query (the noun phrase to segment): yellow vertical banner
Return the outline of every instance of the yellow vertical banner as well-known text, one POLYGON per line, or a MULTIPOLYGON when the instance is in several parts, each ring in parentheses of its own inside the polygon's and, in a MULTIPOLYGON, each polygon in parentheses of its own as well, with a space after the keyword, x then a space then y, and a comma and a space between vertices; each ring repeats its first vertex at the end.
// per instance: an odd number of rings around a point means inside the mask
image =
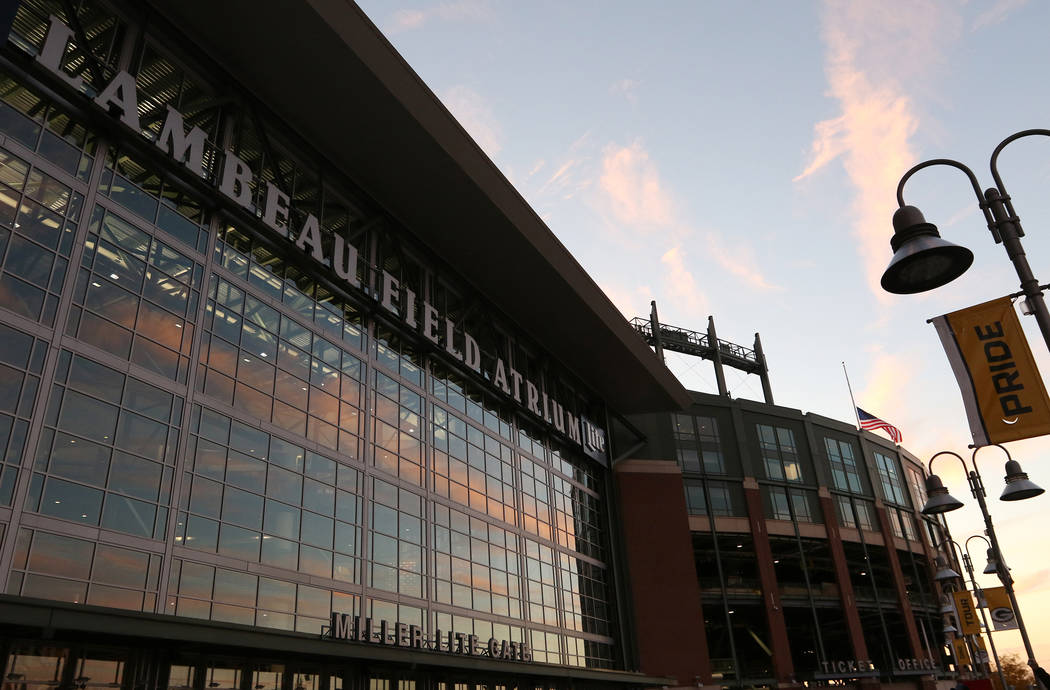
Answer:
POLYGON ((970 591, 964 591, 953 592, 953 597, 961 634, 965 635, 980 634, 980 625, 977 612, 970 591))
POLYGON ((954 638, 952 642, 955 653, 957 665, 960 666, 972 664, 965 639, 961 638, 954 638))
POLYGON ((1010 297, 1004 297, 931 319, 937 331, 959 385, 975 446, 982 446, 1050 434, 1050 401, 1010 297))
POLYGON ((1018 628, 1013 608, 1004 587, 984 588, 985 598, 994 630, 1012 630, 1018 628))

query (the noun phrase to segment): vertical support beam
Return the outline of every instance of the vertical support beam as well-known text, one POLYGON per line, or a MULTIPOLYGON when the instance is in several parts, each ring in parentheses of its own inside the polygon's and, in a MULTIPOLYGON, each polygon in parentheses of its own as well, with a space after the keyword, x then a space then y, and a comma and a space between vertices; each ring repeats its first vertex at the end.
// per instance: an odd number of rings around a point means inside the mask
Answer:
POLYGON ((877 502, 876 507, 879 523, 886 549, 900 611, 904 619, 906 631, 913 658, 920 659, 925 655, 921 644, 916 626, 912 608, 909 601, 901 567, 896 548, 895 539, 887 509, 877 502))
POLYGON ((770 632, 774 672, 778 683, 793 685, 795 681, 795 674, 789 641, 773 562, 773 558, 765 523, 759 488, 756 479, 750 478, 744 480, 744 493, 750 527, 755 549, 755 558, 757 563, 765 608, 770 632))
POLYGON ((714 323, 713 316, 709 316, 707 334, 708 340, 708 344, 711 349, 719 395, 726 397, 729 396, 725 381, 724 370, 722 359, 714 323))
POLYGON ((765 403, 773 405, 774 403, 769 377, 768 365, 762 347, 759 333, 755 332, 754 350, 756 354, 756 358, 760 366, 760 377, 765 403))
POLYGON ((622 532, 629 575, 640 670, 648 674, 675 678, 681 688, 712 684, 711 670, 697 574, 681 470, 676 463, 668 461, 625 459, 616 463, 613 470, 620 500, 622 532))
POLYGON ((830 549, 849 636, 856 659, 870 659, 856 605, 856 601, 842 544, 841 534, 839 529, 837 513, 829 491, 825 486, 817 490, 824 518, 830 549))
POLYGON ((651 307, 650 321, 655 350, 661 362, 665 362, 664 354, 662 345, 660 325, 657 309, 656 301, 652 299, 651 307))

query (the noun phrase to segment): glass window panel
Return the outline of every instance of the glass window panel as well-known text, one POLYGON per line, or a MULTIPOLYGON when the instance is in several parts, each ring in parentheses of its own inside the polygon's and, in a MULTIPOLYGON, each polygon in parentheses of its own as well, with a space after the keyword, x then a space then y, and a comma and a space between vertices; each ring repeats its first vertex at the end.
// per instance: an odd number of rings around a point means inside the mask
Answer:
POLYGON ((116 445, 124 449, 146 457, 159 458, 164 457, 164 452, 168 429, 165 425, 125 410, 121 413, 116 436, 116 445))
POLYGON ((39 512, 54 516, 88 524, 98 524, 101 510, 103 491, 93 489, 61 480, 52 477, 46 480, 39 512))
POLYGON ((218 568, 215 573, 214 588, 214 599, 225 603, 242 606, 254 606, 256 602, 256 592, 258 577, 247 573, 236 572, 218 568))
POLYGON ((298 566, 298 546, 296 542, 267 535, 262 539, 262 552, 261 561, 271 566, 295 570, 298 566))
POLYGON ((333 542, 333 520, 307 511, 302 511, 302 528, 301 537, 303 542, 312 545, 330 549, 333 542))
POLYGON ((109 470, 110 448, 61 433, 56 435, 49 467, 51 473, 77 481, 100 484, 104 482, 109 470))
POLYGON ((151 539, 154 532, 154 523, 157 509, 155 505, 110 493, 106 498, 102 523, 104 527, 133 534, 151 539))
POLYGON ((272 500, 266 500, 264 528, 266 532, 290 539, 297 540, 299 536, 300 514, 300 509, 272 500))
POLYGON ((213 551, 217 548, 218 538, 218 523, 212 520, 193 515, 188 515, 186 527, 185 546, 206 551, 213 551))
POLYGON ((88 579, 91 568, 94 544, 83 540, 37 531, 34 537, 28 561, 28 569, 34 572, 83 579, 88 579))
POLYGON ((260 493, 264 491, 266 472, 266 462, 235 451, 230 451, 226 468, 226 481, 236 486, 260 493))
POLYGON ((215 568, 211 566, 184 561, 181 568, 180 582, 178 591, 182 595, 208 599, 212 598, 212 592, 215 573, 215 568))
POLYGON ((267 472, 267 496, 298 505, 301 501, 302 495, 302 476, 271 465, 267 472))
POLYGON ((228 524, 221 524, 219 538, 219 553, 241 559, 259 561, 260 543, 260 537, 258 533, 228 524))
POLYGON ((157 463, 123 453, 116 452, 113 459, 113 471, 109 480, 109 488, 138 498, 153 501, 157 500, 161 484, 162 466, 157 463))
POLYGON ((262 527, 263 505, 263 500, 261 496, 240 490, 227 485, 223 499, 222 512, 222 519, 242 526, 258 529, 262 527))
POLYGON ((293 612, 295 608, 296 598, 296 585, 291 583, 260 576, 258 586, 258 607, 280 611, 293 612))
POLYGON ((84 583, 36 575, 26 574, 22 588, 22 596, 62 601, 73 603, 85 603, 87 583, 84 583))
POLYGON ((68 378, 68 384, 84 392, 115 404, 120 402, 125 379, 124 375, 114 370, 80 356, 76 355, 73 359, 68 378))
POLYGON ((142 589, 147 588, 147 577, 149 558, 148 554, 107 545, 99 544, 96 550, 93 576, 94 580, 120 586, 137 588, 142 589))
POLYGON ((118 409, 113 406, 83 395, 75 391, 67 390, 63 402, 59 423, 61 427, 78 435, 98 441, 108 441, 112 436, 116 426, 118 409))
POLYGON ((310 546, 302 545, 299 550, 299 569, 303 572, 325 578, 332 578, 332 553, 329 551, 324 551, 310 546))

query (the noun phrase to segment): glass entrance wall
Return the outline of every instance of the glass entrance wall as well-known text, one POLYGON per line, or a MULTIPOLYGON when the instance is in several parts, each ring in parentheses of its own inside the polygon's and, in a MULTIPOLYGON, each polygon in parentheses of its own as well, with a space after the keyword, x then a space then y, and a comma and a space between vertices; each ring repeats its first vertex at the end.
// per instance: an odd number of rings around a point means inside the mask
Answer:
MULTIPOLYGON (((585 454, 570 430, 538 416, 491 378, 497 359, 569 419, 587 418, 604 427, 605 405, 469 286, 299 137, 274 119, 219 67, 179 55, 185 39, 130 20, 138 14, 120 2, 26 0, 19 7, 0 84, 0 364, 5 399, 0 402, 0 505, 13 510, 0 554, 0 584, 7 593, 319 635, 333 611, 416 624, 426 635, 448 630, 528 644, 535 662, 586 667, 623 667, 607 507, 608 469, 585 454), (336 236, 359 257, 346 271, 281 237, 213 188, 227 148, 252 169, 251 200, 261 215, 268 183, 288 194, 292 229, 317 218, 328 258, 336 236), (141 132, 118 135, 111 117, 89 101, 122 68, 136 79, 141 132), (169 106, 205 136, 200 174, 156 153, 169 106), (424 302, 449 319, 452 342, 463 343, 465 328, 476 337, 485 374, 466 365, 461 347, 438 348, 407 324, 425 321, 424 302), (36 63, 52 16, 72 29, 60 78, 36 63), (415 306, 380 305, 385 274, 414 292, 415 306)), ((174 665, 168 687, 330 690, 322 675, 280 676, 291 671, 174 665)), ((95 678, 119 673, 99 669, 81 674, 95 678)))
POLYGON ((89 688, 183 690, 485 690, 595 690, 608 686, 601 683, 576 680, 529 677, 519 664, 502 672, 473 672, 420 668, 398 668, 371 661, 346 661, 328 664, 287 656, 275 661, 260 653, 253 656, 236 656, 152 647, 82 645, 53 641, 47 645, 16 641, 0 659, 4 672, 2 690, 43 690, 61 687, 82 690, 89 688))

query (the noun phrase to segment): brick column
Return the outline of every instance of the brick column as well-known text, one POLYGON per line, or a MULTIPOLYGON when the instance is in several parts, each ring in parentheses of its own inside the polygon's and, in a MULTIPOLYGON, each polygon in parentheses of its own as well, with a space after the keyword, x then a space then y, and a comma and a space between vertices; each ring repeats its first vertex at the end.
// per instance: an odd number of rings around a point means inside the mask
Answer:
POLYGON ((754 544, 756 558, 770 633, 774 671, 778 684, 795 685, 794 667, 779 592, 768 535, 766 530, 760 492, 756 481, 752 478, 744 480, 744 492, 751 532, 754 544))
POLYGON ((876 510, 885 544, 899 606, 904 620, 912 657, 920 660, 925 657, 925 652, 922 647, 906 588, 898 556, 893 533, 886 508, 882 505, 877 505, 876 510))
POLYGON ((856 659, 868 659, 869 656, 856 606, 856 602, 845 556, 834 503, 827 488, 822 487, 818 491, 819 498, 826 525, 828 542, 831 553, 842 604, 842 608, 847 624, 847 628, 854 654, 856 659))
POLYGON ((647 674, 675 678, 679 687, 696 687, 699 682, 710 686, 712 678, 697 575, 682 476, 678 465, 669 461, 624 460, 613 467, 621 503, 622 526, 633 607, 633 620, 641 671, 647 674))

